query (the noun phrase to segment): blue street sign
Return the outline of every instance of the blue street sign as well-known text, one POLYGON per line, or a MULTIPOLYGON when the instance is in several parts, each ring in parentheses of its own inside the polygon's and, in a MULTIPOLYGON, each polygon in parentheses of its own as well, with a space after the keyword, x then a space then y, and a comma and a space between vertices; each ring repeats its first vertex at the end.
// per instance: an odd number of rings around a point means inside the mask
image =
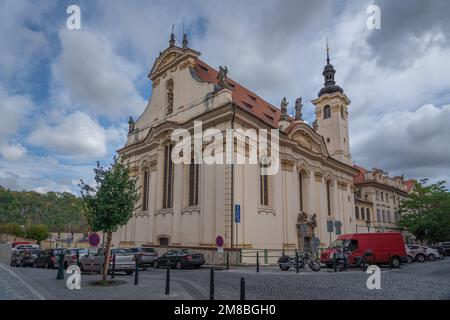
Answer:
POLYGON ((240 223, 240 206, 239 204, 235 204, 235 223, 240 223))

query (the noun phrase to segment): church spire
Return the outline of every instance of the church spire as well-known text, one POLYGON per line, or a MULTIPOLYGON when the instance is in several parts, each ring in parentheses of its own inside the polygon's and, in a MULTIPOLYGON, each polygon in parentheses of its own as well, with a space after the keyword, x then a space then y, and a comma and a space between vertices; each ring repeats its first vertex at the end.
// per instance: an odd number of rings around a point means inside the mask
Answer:
POLYGON ((333 65, 330 62, 329 47, 328 40, 327 38, 326 45, 327 58, 326 61, 327 63, 323 70, 322 74, 324 77, 324 86, 320 91, 318 95, 319 96, 326 93, 330 93, 339 92, 343 93, 343 89, 337 85, 334 79, 334 76, 336 72, 333 65))

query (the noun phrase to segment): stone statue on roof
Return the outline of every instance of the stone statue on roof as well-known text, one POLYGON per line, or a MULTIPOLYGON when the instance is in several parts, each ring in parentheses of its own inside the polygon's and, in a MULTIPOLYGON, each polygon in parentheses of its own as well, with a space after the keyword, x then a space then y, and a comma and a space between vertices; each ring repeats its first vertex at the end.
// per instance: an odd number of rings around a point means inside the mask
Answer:
POLYGON ((288 103, 285 96, 283 98, 280 105, 281 114, 280 119, 281 121, 285 121, 288 120, 288 115, 287 111, 288 103))
POLYGON ((129 127, 128 133, 130 134, 131 133, 135 130, 135 123, 132 117, 130 116, 128 121, 129 127))
POLYGON ((295 104, 295 120, 303 120, 302 117, 302 108, 303 106, 302 101, 302 97, 300 97, 296 99, 295 104))
POLYGON ((219 70, 217 75, 218 85, 221 88, 227 88, 229 87, 226 81, 228 72, 228 70, 226 66, 225 67, 219 66, 219 70))

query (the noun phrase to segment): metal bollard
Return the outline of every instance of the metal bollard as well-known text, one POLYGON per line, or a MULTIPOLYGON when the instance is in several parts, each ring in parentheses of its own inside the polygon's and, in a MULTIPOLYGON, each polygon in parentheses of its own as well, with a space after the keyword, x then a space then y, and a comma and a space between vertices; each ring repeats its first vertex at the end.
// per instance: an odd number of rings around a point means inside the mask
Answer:
POLYGON ((226 269, 229 270, 229 254, 227 251, 226 258, 226 269))
POLYGON ((61 253, 61 254, 58 255, 58 269, 57 280, 64 280, 64 257, 65 255, 61 253))
POLYGON ((170 267, 168 263, 167 265, 166 278, 166 282, 165 295, 169 295, 170 293, 170 267))
POLYGON ((336 259, 336 250, 333 254, 333 267, 335 272, 337 272, 336 259))
POLYGON ((295 254, 296 252, 296 273, 299 273, 299 267, 298 258, 299 260, 298 250, 296 250, 295 254))
POLYGON ((210 270, 210 300, 214 300, 214 267, 211 267, 210 270))
POLYGON ((256 255, 256 272, 259 273, 259 253, 257 250, 256 255))
POLYGON ((115 277, 115 268, 116 256, 114 253, 113 258, 112 265, 112 269, 111 278, 114 279, 115 277))
POLYGON ((245 281, 244 277, 241 277, 240 284, 240 300, 245 300, 245 281))
POLYGON ((76 256, 76 261, 78 267, 79 265, 79 252, 77 249, 76 253, 77 251, 76 256))
POLYGON ((136 258, 135 261, 135 274, 134 285, 138 285, 138 272, 139 274, 138 267, 138 258, 136 258))

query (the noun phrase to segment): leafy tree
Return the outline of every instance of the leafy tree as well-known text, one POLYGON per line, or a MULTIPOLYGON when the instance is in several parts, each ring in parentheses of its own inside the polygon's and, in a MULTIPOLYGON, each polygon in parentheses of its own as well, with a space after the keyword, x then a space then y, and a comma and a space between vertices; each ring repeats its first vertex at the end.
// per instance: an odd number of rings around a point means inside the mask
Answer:
POLYGON ((19 236, 19 237, 24 235, 24 232, 22 228, 19 224, 11 223, 7 223, 3 224, 0 224, 0 233, 11 234, 9 235, 19 236))
POLYGON ((25 233, 27 238, 33 239, 37 241, 39 243, 43 240, 47 239, 48 238, 50 234, 48 230, 47 226, 40 224, 34 224, 27 228, 26 233, 25 233))
POLYGON ((110 250, 112 235, 118 228, 126 224, 132 217, 134 210, 134 206, 139 197, 137 190, 135 179, 131 178, 129 174, 129 170, 115 157, 112 165, 108 168, 103 168, 97 161, 97 166, 94 170, 95 174, 95 186, 87 185, 82 179, 80 184, 81 192, 86 208, 85 212, 85 216, 89 225, 93 231, 102 231, 107 235, 103 269, 102 270, 102 282, 106 282, 106 278, 109 262, 110 250))
POLYGON ((422 242, 426 240, 433 242, 444 241, 450 239, 450 194, 445 186, 445 181, 441 181, 433 184, 428 184, 428 179, 424 179, 415 185, 414 192, 402 202, 399 211, 402 215, 399 224, 413 234, 416 238, 422 242))

